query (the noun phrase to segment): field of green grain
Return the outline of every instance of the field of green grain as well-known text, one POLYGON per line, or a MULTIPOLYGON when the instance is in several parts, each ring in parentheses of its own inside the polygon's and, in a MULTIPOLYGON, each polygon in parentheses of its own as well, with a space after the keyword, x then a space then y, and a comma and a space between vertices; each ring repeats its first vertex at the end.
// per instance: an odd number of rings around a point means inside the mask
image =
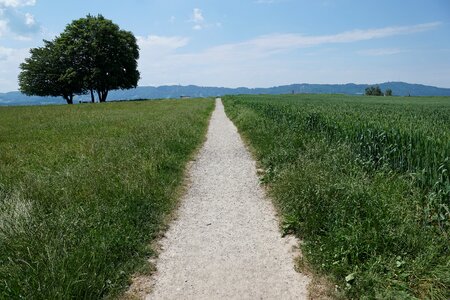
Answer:
POLYGON ((164 221, 176 205, 186 163, 203 140, 214 102, 210 100, 191 100, 185 101, 166 100, 95 105, 25 107, 0 107, 0 299, 97 299, 115 295, 127 287, 131 274, 138 271, 153 253, 149 245, 164 225, 164 221))
POLYGON ((250 145, 265 174, 261 180, 266 183, 283 217, 284 231, 295 233, 305 241, 303 247, 304 261, 318 272, 328 275, 339 286, 339 294, 355 299, 450 299, 450 97, 363 97, 336 95, 284 95, 280 96, 229 96, 224 98, 226 111, 250 145))

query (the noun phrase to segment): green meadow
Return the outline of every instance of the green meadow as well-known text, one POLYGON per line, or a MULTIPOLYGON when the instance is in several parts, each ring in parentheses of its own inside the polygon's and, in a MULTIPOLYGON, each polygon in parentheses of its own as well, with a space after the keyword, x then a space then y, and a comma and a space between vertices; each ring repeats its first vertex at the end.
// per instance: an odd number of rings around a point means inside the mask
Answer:
MULTIPOLYGON (((328 95, 249 95, 223 97, 227 115, 233 120, 264 171, 261 178, 281 215, 283 232, 295 234, 302 239, 303 259, 298 262, 300 269, 310 269, 337 285, 337 297, 356 299, 450 299, 450 97, 383 97, 328 95)), ((0 107, 0 299, 87 299, 114 298, 127 289, 132 274, 149 272, 152 267, 146 260, 156 254, 151 246, 164 229, 180 198, 185 167, 203 142, 214 103, 211 99, 194 99, 109 103, 66 106, 0 107)))
POLYGON ((154 254, 149 244, 157 237, 177 203, 181 191, 185 166, 204 139, 209 118, 214 106, 213 100, 172 100, 78 105, 72 106, 0 107, 0 299, 96 299, 117 295, 129 285, 131 274, 145 271, 146 259, 154 254))
POLYGON ((283 218, 283 230, 287 233, 294 233, 305 241, 302 246, 304 258, 299 264, 329 277, 338 287, 338 295, 354 299, 450 299, 450 97, 382 97, 331 95, 284 95, 280 96, 229 96, 224 98, 225 110, 249 144, 264 172, 261 181, 266 184, 283 218))

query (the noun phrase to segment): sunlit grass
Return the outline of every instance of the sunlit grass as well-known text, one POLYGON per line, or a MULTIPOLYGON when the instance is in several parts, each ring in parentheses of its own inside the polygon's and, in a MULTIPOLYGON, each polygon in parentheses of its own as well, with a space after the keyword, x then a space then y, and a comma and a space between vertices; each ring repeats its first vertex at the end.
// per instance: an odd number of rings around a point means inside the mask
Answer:
POLYGON ((118 293, 127 286, 131 274, 143 265, 146 257, 153 254, 149 246, 164 223, 164 219, 175 207, 185 165, 204 138, 208 119, 214 105, 212 100, 194 100, 184 101, 167 100, 95 105, 28 107, 0 107, 0 298, 9 299, 95 299, 118 293))

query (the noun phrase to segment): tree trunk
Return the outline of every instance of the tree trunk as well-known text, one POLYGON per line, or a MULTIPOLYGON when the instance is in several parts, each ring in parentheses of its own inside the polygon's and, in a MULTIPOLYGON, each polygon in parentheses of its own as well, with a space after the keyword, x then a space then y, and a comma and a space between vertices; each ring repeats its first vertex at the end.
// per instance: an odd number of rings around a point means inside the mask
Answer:
POLYGON ((63 98, 66 100, 67 104, 73 104, 73 94, 71 95, 63 95, 63 98))
POLYGON ((108 90, 100 91, 102 90, 97 90, 98 95, 100 103, 101 102, 106 102, 106 101, 108 94, 108 90))
POLYGON ((108 90, 105 90, 103 94, 103 98, 104 96, 103 101, 103 102, 107 102, 106 101, 108 94, 108 90))
POLYGON ((95 99, 93 89, 90 89, 91 97, 91 102, 94 103, 95 103, 95 99))

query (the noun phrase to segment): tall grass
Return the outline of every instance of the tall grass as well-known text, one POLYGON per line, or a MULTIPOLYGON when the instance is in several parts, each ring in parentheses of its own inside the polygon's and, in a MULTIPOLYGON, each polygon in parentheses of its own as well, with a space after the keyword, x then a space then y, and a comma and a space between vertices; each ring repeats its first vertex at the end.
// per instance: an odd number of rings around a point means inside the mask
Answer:
POLYGON ((350 298, 425 298, 448 299, 450 284, 450 254, 449 249, 450 217, 449 208, 450 102, 450 98, 384 98, 314 95, 290 96, 251 96, 227 97, 224 102, 227 112, 251 144, 266 173, 262 180, 271 186, 271 191, 284 216, 286 230, 294 231, 305 240, 304 251, 307 259, 319 270, 332 275, 339 286, 350 298))
POLYGON ((96 299, 117 294, 127 286, 131 274, 143 265, 147 257, 153 254, 149 246, 164 223, 164 219, 175 206, 185 164, 203 139, 209 117, 214 105, 211 100, 167 101, 142 102, 95 105, 30 107, 8 107, 0 109, 0 299, 96 299))

